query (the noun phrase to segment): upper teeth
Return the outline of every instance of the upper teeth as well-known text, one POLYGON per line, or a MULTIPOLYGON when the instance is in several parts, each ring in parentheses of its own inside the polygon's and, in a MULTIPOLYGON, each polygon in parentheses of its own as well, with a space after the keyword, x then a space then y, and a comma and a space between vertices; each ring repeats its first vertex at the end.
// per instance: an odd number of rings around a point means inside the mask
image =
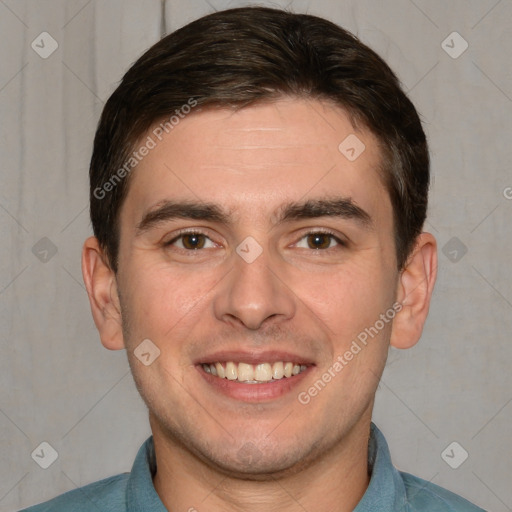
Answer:
POLYGON ((230 361, 225 363, 220 362, 202 365, 206 372, 221 378, 225 378, 229 380, 236 380, 247 383, 266 382, 273 380, 278 380, 284 377, 290 377, 298 374, 306 369, 306 365, 300 365, 289 362, 261 363, 256 365, 240 362, 238 364, 230 361))

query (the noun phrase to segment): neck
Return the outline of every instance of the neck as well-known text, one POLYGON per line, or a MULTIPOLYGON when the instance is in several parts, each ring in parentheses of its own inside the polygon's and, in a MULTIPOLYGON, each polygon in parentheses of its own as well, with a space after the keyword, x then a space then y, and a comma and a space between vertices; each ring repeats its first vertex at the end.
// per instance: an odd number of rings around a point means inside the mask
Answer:
POLYGON ((361 499, 369 484, 367 460, 370 417, 361 419, 338 444, 306 466, 283 474, 267 474, 252 480, 223 472, 199 459, 186 448, 163 434, 154 421, 151 421, 157 462, 157 472, 154 478, 155 489, 168 511, 211 512, 267 512, 271 511, 290 512, 300 510, 321 510, 327 512, 351 512, 361 499))

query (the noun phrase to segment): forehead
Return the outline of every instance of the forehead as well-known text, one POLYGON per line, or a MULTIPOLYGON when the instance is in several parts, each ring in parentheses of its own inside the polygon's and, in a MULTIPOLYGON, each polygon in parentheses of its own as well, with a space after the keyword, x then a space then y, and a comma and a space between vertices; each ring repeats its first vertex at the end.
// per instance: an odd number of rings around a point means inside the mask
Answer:
POLYGON ((152 139, 154 146, 140 162, 134 170, 125 204, 136 216, 159 202, 175 198, 214 202, 223 205, 226 211, 254 217, 264 212, 275 211, 284 200, 304 200, 313 197, 340 195, 351 198, 357 203, 364 203, 365 209, 377 209, 388 201, 387 193, 380 178, 381 157, 376 138, 368 130, 356 130, 345 112, 329 103, 320 101, 288 98, 271 103, 254 105, 237 111, 225 109, 211 109, 193 112, 172 126, 168 133, 153 128, 144 136, 152 139))

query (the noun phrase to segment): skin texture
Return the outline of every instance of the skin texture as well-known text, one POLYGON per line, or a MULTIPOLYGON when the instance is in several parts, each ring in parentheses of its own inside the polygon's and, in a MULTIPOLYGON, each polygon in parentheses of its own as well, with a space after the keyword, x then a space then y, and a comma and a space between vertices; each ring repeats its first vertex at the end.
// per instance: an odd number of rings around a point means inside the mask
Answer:
POLYGON ((436 239, 422 232, 404 270, 397 272, 391 203, 379 175, 380 156, 376 139, 367 130, 356 130, 342 109, 316 100, 285 98, 279 101, 245 108, 236 113, 228 110, 207 110, 189 115, 140 162, 134 173, 120 217, 121 231, 118 274, 112 272, 94 236, 85 241, 82 266, 93 315, 105 348, 126 350, 136 384, 149 409, 157 459, 156 489, 168 510, 250 511, 297 510, 349 511, 354 508, 368 487, 367 444, 375 391, 386 361, 389 345, 405 349, 418 342, 427 314, 437 269, 436 239), (220 350, 239 350, 253 355, 272 350, 286 351, 310 362, 307 374, 288 392, 271 399, 241 400, 221 393, 203 377, 197 363, 204 356, 220 350), (346 197, 370 215, 368 226, 352 218, 318 217, 275 223, 277 210, 286 202, 346 197), (173 219, 156 223, 146 230, 136 229, 144 216, 167 200, 186 200, 218 204, 230 213, 229 223, 189 219, 173 219), (396 301, 403 309, 305 406, 297 400, 298 393, 309 389, 350 347, 357 335, 374 324, 396 301), (338 150, 339 143, 354 133, 367 147, 353 163, 338 150), (160 355, 149 367, 142 364, 133 353, 143 339, 149 339, 160 349, 160 355), (263 250, 252 263, 247 263, 235 249, 250 235, 263 250), (203 249, 190 249, 190 238, 173 241, 185 227, 205 235, 203 249), (328 237, 320 238, 320 250, 307 235, 328 229, 345 244, 328 237))

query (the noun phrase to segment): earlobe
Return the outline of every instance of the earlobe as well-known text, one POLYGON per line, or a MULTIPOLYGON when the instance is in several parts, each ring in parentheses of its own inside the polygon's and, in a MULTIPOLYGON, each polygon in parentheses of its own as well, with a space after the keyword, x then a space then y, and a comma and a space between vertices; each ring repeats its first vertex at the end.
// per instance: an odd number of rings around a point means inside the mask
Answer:
POLYGON ((414 248, 406 264, 399 277, 397 295, 397 301, 402 305, 402 309, 394 318, 390 342, 393 347, 403 349, 412 347, 419 341, 427 316, 437 273, 437 244, 435 238, 429 233, 424 232, 419 235, 414 248))
POLYGON ((90 237, 84 242, 82 253, 82 269, 83 277, 90 303, 92 315, 103 345, 110 350, 124 349, 124 343, 122 329, 122 323, 116 276, 110 266, 96 237, 90 237))

